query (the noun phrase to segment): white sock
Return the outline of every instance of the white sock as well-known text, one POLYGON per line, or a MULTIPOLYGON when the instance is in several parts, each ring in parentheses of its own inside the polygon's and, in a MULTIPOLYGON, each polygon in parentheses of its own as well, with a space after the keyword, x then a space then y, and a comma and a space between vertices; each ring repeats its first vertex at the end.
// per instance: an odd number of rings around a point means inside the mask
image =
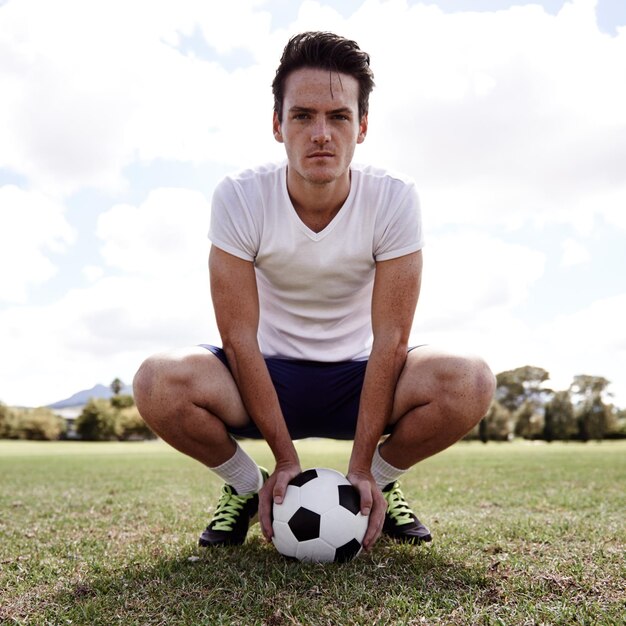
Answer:
POLYGON ((235 454, 229 459, 220 465, 210 469, 236 490, 237 494, 241 495, 258 492, 263 484, 263 478, 260 469, 254 460, 241 448, 236 440, 233 440, 236 446, 235 454))
POLYGON ((383 459, 377 447, 373 456, 371 470, 374 478, 377 484, 381 489, 398 479, 407 470, 396 468, 383 459))

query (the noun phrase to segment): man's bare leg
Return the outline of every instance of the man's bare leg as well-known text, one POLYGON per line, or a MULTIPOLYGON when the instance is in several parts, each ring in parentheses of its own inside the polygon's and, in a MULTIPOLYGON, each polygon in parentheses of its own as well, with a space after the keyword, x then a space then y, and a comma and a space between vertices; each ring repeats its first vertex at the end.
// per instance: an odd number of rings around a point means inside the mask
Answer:
POLYGON ((372 468, 373 475, 381 488, 388 505, 383 528, 384 533, 399 541, 417 543, 432 541, 432 536, 428 528, 418 519, 405 499, 397 480, 407 469, 422 460, 450 446, 464 436, 487 412, 495 388, 494 376, 481 359, 459 357, 446 354, 429 347, 421 347, 410 352, 397 386, 392 417, 393 432, 375 452, 372 468))
POLYGON ((249 421, 235 383, 229 371, 213 354, 203 348, 195 347, 152 356, 143 363, 135 376, 133 384, 135 399, 140 414, 156 434, 179 451, 199 461, 209 467, 215 467, 227 461, 235 452, 235 445, 224 424, 241 427, 249 421))
POLYGON ((149 357, 135 375, 134 386, 135 399, 140 413, 155 432, 173 447, 206 465, 225 481, 213 518, 199 538, 199 545, 206 547, 211 546, 241 544, 245 541, 249 525, 258 510, 258 492, 267 476, 228 433, 226 426, 244 426, 249 420, 231 374, 218 358, 204 348, 192 348, 149 357))
POLYGON ((495 378, 483 360, 475 357, 463 357, 445 353, 425 345, 409 352, 405 366, 398 382, 392 417, 393 431, 381 447, 381 455, 389 463, 397 468, 406 469, 454 444, 472 429, 487 412, 495 389, 495 378))

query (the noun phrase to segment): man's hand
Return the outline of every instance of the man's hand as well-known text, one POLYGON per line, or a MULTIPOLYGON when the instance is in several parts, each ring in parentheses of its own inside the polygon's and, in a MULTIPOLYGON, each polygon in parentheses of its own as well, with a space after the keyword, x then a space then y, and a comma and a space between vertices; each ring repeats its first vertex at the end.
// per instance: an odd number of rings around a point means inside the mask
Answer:
POLYGON ((299 462, 278 462, 272 474, 265 483, 259 493, 259 520, 262 532, 267 541, 270 541, 273 534, 271 513, 274 501, 278 504, 282 503, 288 483, 302 471, 299 462))
POLYGON ((370 516, 367 530, 362 543, 364 550, 369 551, 381 534, 384 522, 387 507, 387 503, 381 491, 370 472, 352 472, 348 473, 347 477, 350 483, 356 488, 359 493, 360 498, 361 514, 370 516))

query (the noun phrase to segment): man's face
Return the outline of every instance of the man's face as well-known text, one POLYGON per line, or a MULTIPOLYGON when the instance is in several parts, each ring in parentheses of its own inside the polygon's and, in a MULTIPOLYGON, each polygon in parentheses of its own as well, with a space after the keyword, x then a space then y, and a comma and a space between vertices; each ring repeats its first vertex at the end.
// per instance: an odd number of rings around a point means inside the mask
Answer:
POLYGON ((321 69, 301 68, 288 75, 285 85, 282 122, 278 122, 278 115, 274 113, 273 127, 276 140, 284 144, 287 154, 290 180, 296 178, 307 183, 323 185, 347 176, 356 145, 364 140, 367 129, 367 114, 359 121, 358 112, 359 83, 354 77, 321 69))

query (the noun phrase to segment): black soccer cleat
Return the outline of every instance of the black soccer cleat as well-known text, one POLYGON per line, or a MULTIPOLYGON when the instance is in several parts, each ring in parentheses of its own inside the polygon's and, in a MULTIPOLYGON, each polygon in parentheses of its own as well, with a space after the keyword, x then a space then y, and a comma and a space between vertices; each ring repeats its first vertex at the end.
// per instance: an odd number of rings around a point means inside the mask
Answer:
POLYGON ((406 501, 397 481, 387 485, 382 491, 388 505, 382 532, 395 540, 395 541, 416 544, 433 541, 429 529, 420 522, 411 509, 406 501))
MULTIPOLYGON (((228 545, 240 545, 244 543, 250 525, 255 523, 258 510, 258 493, 239 495, 231 485, 224 484, 213 518, 199 538, 199 546, 206 547, 228 545)), ((260 468, 264 483, 269 475, 265 468, 260 468)))

